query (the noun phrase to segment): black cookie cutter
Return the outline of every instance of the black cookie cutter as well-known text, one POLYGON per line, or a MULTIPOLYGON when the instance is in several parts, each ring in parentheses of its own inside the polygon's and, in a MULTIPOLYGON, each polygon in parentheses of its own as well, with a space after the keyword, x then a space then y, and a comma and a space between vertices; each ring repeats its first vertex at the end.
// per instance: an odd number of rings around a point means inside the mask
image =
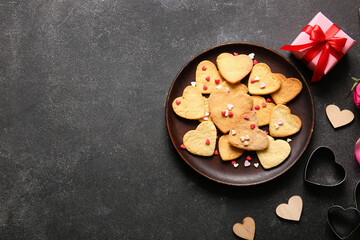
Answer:
POLYGON ((338 205, 333 205, 328 211, 328 223, 330 227, 335 234, 338 238, 343 240, 346 239, 352 235, 359 228, 360 224, 360 211, 356 208, 352 207, 346 208, 346 209, 338 205))
POLYGON ((310 157, 307 162, 305 169, 304 176, 304 180, 307 184, 323 187, 335 187, 340 185, 346 180, 347 174, 345 170, 342 165, 336 162, 335 154, 331 149, 325 146, 320 146, 313 151, 310 157))

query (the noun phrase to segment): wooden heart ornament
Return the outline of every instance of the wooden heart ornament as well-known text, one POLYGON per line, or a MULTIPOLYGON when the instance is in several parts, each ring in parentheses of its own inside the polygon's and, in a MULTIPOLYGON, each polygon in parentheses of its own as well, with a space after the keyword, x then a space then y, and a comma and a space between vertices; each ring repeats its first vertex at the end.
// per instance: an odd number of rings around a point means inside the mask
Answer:
POLYGON ((173 109, 176 114, 181 117, 188 119, 199 119, 204 117, 205 115, 205 105, 203 97, 201 93, 197 88, 192 86, 189 86, 185 88, 183 92, 183 96, 175 99, 172 104, 173 109))
POLYGON ((223 53, 218 56, 216 60, 219 71, 225 80, 232 84, 234 84, 240 82, 243 78, 249 74, 252 69, 253 65, 253 62, 251 58, 247 55, 242 54, 235 56, 229 53, 223 53))
POLYGON ((233 225, 233 232, 239 237, 249 240, 253 240, 255 235, 255 222, 251 217, 247 217, 243 219, 243 223, 237 223, 233 225))
POLYGON ((250 75, 248 85, 249 93, 253 95, 265 95, 270 94, 280 89, 281 85, 281 81, 280 77, 276 74, 272 73, 270 68, 267 64, 263 63, 257 63, 253 68, 250 75))
POLYGON ((281 218, 288 220, 295 221, 299 221, 301 216, 303 205, 303 203, 301 198, 302 197, 294 195, 296 196, 292 196, 288 201, 288 204, 284 203, 280 204, 276 209, 276 214, 281 218))
POLYGON ((354 114, 349 110, 344 110, 340 111, 340 109, 338 106, 334 105, 328 105, 326 108, 326 113, 329 120, 334 128, 337 128, 348 124, 353 121, 354 117, 354 114))
POLYGON ((231 134, 229 134, 229 143, 234 147, 249 151, 255 151, 262 150, 266 149, 269 145, 269 140, 267 135, 265 132, 258 128, 258 123, 256 115, 252 111, 242 112, 240 119, 239 117, 231 129, 231 134))
POLYGON ((214 152, 216 143, 216 137, 217 133, 215 125, 211 122, 201 122, 195 130, 191 130, 186 133, 183 138, 183 143, 188 151, 196 155, 205 156, 212 156, 214 152))
POLYGON ((196 87, 200 90, 202 94, 209 94, 216 90, 217 90, 216 86, 220 86, 222 85, 224 81, 217 69, 215 65, 211 62, 207 60, 204 60, 198 64, 196 71, 196 87))
POLYGON ((232 95, 229 93, 219 90, 213 92, 210 96, 208 100, 209 108, 211 114, 210 116, 212 120, 222 133, 226 134, 234 123, 240 116, 241 113, 251 110, 253 103, 253 101, 249 95, 240 93, 236 95, 232 95))

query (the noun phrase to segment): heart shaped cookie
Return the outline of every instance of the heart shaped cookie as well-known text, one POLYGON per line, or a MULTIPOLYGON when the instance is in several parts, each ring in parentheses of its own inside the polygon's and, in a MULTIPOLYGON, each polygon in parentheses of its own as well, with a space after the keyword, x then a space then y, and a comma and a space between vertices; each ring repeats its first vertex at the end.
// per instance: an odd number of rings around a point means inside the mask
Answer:
POLYGON ((286 106, 281 104, 275 107, 272 112, 270 116, 269 129, 270 135, 274 137, 286 137, 294 134, 298 132, 301 128, 302 123, 301 120, 298 116, 291 114, 291 110, 286 106))
POLYGON ((270 119, 270 115, 275 106, 275 104, 266 102, 265 98, 258 96, 252 96, 253 102, 253 111, 255 112, 259 122, 259 126, 264 126, 269 124, 270 119))
POLYGON ((193 154, 201 156, 212 156, 214 152, 216 143, 216 137, 217 133, 216 128, 214 124, 210 122, 204 122, 199 124, 197 128, 195 130, 191 130, 186 133, 183 138, 183 143, 188 151, 193 154))
POLYGON ((253 68, 250 75, 248 85, 249 93, 253 95, 265 95, 270 94, 280 89, 281 85, 281 81, 280 77, 276 74, 272 73, 270 68, 267 64, 263 63, 257 63, 253 68))
POLYGON ((269 140, 269 145, 265 150, 259 151, 256 152, 259 160, 261 164, 264 169, 269 169, 277 166, 283 162, 289 155, 291 151, 291 148, 288 142, 285 141, 280 139, 276 140, 275 141, 272 137, 268 136, 269 140))
MULTIPOLYGON (((244 152, 243 150, 233 147, 229 142, 228 137, 230 136, 226 135, 222 135, 219 139, 218 145, 220 156, 223 161, 226 161, 233 160, 241 156, 244 152)), ((237 133, 232 133, 235 134, 237 133)), ((232 134, 231 132, 230 134, 232 134)))
POLYGON ((245 84, 239 83, 235 84, 231 84, 225 81, 224 81, 220 89, 229 93, 231 94, 229 95, 235 95, 240 93, 245 94, 249 93, 248 92, 248 89, 245 84))
POLYGON ((209 109, 211 113, 211 118, 213 122, 219 129, 222 133, 226 134, 230 129, 233 124, 236 120, 236 119, 240 117, 240 114, 251 109, 253 104, 253 102, 250 96, 246 94, 242 94, 232 95, 226 92, 218 90, 211 93, 208 101, 209 103, 209 109))
POLYGON ((258 128, 258 123, 256 115, 251 111, 247 111, 242 114, 242 117, 237 119, 237 120, 231 128, 231 132, 235 131, 237 133, 234 135, 229 133, 229 143, 233 146, 240 149, 251 151, 255 151, 262 150, 266 149, 269 145, 269 141, 268 137, 265 132, 258 128))
POLYGON ((288 204, 284 203, 280 204, 276 209, 276 214, 281 218, 294 221, 299 221, 301 216, 303 206, 303 202, 301 197, 299 196, 293 196, 288 200, 288 204))
POLYGON ((281 81, 281 85, 280 89, 275 92, 271 94, 271 96, 273 100, 276 104, 285 104, 289 102, 293 99, 300 93, 302 89, 302 85, 301 81, 295 78, 286 78, 284 75, 280 74, 274 74, 278 76, 281 81))
POLYGON ((247 55, 242 54, 235 56, 229 53, 223 53, 218 56, 216 60, 219 71, 223 78, 230 83, 233 84, 240 82, 243 78, 249 74, 253 66, 253 62, 251 58, 247 55))
POLYGON ((243 223, 238 223, 234 224, 233 228, 233 232, 239 237, 249 240, 253 240, 255 235, 255 222, 251 217, 247 217, 243 219, 243 223))
POLYGON ((335 105, 328 105, 326 108, 326 113, 328 117, 329 120, 334 128, 337 128, 345 125, 349 123, 354 119, 354 115, 351 111, 347 110, 344 110, 340 111, 339 107, 335 105))
POLYGON ((181 117, 188 119, 199 119, 204 117, 205 115, 205 106, 202 94, 201 93, 197 88, 192 86, 189 86, 185 88, 183 92, 183 96, 175 99, 172 104, 173 109, 176 114, 181 117))
POLYGON ((213 63, 207 60, 204 60, 198 64, 196 71, 196 87, 200 90, 202 94, 209 94, 213 92, 213 91, 217 89, 216 87, 222 85, 224 81, 216 67, 213 63))

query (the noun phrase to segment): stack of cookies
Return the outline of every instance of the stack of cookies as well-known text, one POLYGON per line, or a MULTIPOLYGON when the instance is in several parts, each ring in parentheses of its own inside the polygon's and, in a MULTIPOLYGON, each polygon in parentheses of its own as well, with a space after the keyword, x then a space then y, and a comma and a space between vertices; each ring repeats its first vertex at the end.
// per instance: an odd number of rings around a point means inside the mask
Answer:
POLYGON ((175 99, 172 104, 174 112, 179 116, 186 119, 196 120, 200 122, 197 128, 186 133, 183 138, 182 148, 193 154, 201 156, 210 156, 219 154, 223 161, 235 160, 247 151, 255 151, 263 168, 268 169, 275 167, 287 159, 291 152, 291 147, 287 141, 280 139, 275 140, 274 138, 282 138, 290 136, 300 131, 302 123, 299 117, 291 113, 291 109, 285 105, 296 97, 302 90, 302 82, 295 78, 286 78, 283 74, 273 73, 267 64, 253 61, 254 54, 221 53, 216 60, 217 66, 210 61, 206 60, 199 63, 196 72, 196 81, 184 89, 183 95, 175 99), (269 133, 258 128, 269 124, 269 133), (248 77, 248 86, 240 82, 248 77), (265 99, 263 95, 270 95, 272 99, 265 99), (214 149, 218 138, 218 151, 214 149), (219 139, 217 128, 221 133, 219 139))

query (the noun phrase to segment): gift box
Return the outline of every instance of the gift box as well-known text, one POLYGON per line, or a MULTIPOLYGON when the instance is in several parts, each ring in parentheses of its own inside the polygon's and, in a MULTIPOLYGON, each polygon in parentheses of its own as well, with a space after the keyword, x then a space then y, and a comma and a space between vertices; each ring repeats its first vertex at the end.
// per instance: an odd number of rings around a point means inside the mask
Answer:
POLYGON ((280 48, 280 49, 292 52, 295 56, 306 64, 310 69, 314 71, 314 74, 311 81, 314 82, 318 81, 334 67, 337 63, 350 49, 356 42, 325 16, 320 11, 302 31, 290 45, 286 45, 280 48))

